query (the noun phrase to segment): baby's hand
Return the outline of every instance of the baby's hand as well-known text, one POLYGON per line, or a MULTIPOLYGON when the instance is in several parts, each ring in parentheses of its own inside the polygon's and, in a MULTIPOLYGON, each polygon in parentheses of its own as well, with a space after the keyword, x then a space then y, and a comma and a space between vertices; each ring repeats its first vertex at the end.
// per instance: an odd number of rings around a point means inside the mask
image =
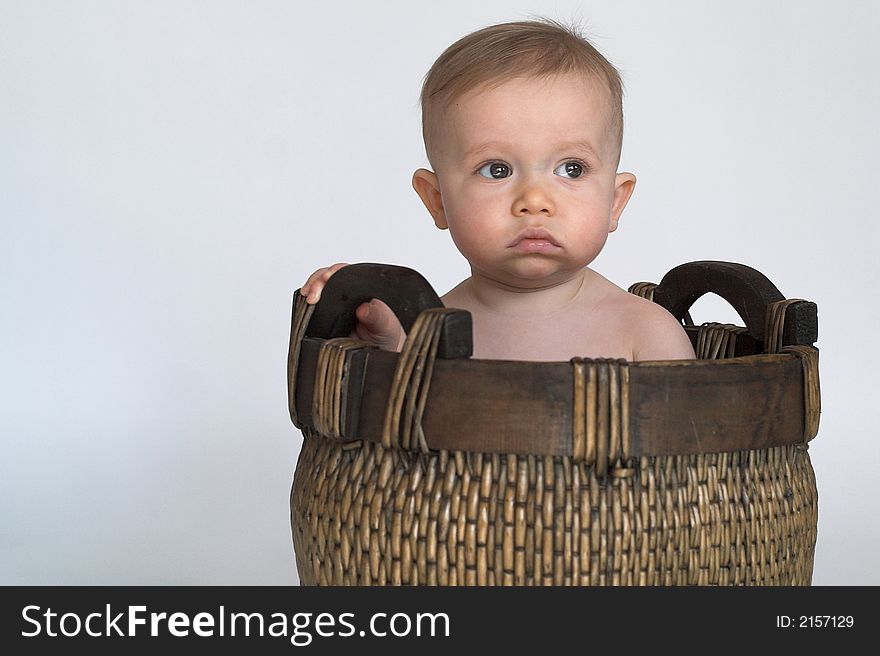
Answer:
POLYGON ((300 291, 301 295, 306 296, 308 304, 314 304, 318 302, 320 298, 321 292, 327 281, 334 273, 343 267, 348 265, 348 263, 337 263, 329 267, 324 267, 319 269, 310 275, 305 284, 301 287, 300 291))
MULTIPOLYGON (((397 317, 387 304, 376 298, 361 304, 356 310, 355 314, 356 320, 354 329, 348 336, 378 345, 382 350, 399 351, 403 345, 406 335, 397 317)), ((312 274, 300 290, 301 295, 306 297, 307 303, 314 304, 320 300, 321 292, 329 279, 335 272, 349 264, 345 263, 337 263, 331 266, 319 269, 312 274)))

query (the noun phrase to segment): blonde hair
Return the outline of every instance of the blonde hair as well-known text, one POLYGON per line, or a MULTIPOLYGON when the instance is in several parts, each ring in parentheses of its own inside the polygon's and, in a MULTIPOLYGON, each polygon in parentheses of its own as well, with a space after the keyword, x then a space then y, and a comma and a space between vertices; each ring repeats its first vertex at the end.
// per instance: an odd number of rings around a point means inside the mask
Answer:
POLYGON ((452 102, 474 88, 485 85, 491 88, 516 77, 529 76, 540 78, 561 74, 574 73, 599 82, 608 92, 610 125, 619 158, 622 141, 623 122, 622 105, 623 86, 618 70, 575 29, 547 18, 535 20, 495 24, 466 35, 451 45, 439 56, 425 76, 420 97, 423 137, 429 162, 437 142, 438 117, 452 102))

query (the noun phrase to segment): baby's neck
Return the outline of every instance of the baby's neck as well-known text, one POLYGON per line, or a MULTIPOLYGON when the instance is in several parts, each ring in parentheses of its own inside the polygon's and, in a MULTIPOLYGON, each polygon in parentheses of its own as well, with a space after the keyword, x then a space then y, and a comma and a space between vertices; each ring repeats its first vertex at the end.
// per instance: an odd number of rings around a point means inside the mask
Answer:
POLYGON ((520 287, 511 285, 474 271, 467 281, 468 294, 486 312, 497 315, 529 317, 544 316, 564 310, 574 304, 582 294, 585 281, 590 271, 586 267, 567 278, 534 287, 520 287))

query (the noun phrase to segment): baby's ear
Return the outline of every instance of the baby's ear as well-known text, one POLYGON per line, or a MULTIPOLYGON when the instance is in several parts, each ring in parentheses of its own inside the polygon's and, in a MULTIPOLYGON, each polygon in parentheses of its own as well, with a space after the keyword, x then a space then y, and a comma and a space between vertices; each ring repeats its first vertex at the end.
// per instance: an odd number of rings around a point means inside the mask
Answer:
POLYGON ((615 231, 618 226, 619 219, 634 190, 636 179, 635 175, 626 172, 616 174, 613 204, 611 210, 611 219, 609 229, 609 233, 615 231))
POLYGON ((421 168, 415 171, 412 180, 413 187, 432 216, 436 226, 440 229, 447 229, 449 225, 447 221, 438 179, 436 173, 421 168))

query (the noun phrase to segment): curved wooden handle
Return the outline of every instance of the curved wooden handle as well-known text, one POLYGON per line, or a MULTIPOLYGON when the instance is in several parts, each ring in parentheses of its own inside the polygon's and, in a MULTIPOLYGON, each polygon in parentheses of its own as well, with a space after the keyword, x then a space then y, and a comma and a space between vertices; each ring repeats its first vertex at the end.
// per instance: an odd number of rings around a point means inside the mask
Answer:
MULTIPOLYGON (((708 292, 712 292, 728 301, 741 317, 750 335, 761 343, 765 341, 765 323, 767 308, 770 304, 786 299, 769 279, 757 270, 742 264, 722 261, 696 261, 677 266, 668 272, 654 291, 653 299, 681 321, 696 300, 708 292)), ((814 303, 805 302, 792 305, 787 311, 786 343, 809 344, 816 341, 817 326, 816 307, 814 303)))
MULTIPOLYGON (((405 331, 409 333, 417 317, 424 309, 445 307, 429 282, 415 270, 406 267, 377 263, 356 263, 341 268, 330 277, 313 312, 305 336, 327 339, 348 336, 355 326, 355 310, 363 303, 375 298, 382 300, 394 311, 405 331)), ((472 324, 470 312, 461 310, 445 318, 438 349, 438 356, 446 359, 468 357, 472 354, 472 324)))

